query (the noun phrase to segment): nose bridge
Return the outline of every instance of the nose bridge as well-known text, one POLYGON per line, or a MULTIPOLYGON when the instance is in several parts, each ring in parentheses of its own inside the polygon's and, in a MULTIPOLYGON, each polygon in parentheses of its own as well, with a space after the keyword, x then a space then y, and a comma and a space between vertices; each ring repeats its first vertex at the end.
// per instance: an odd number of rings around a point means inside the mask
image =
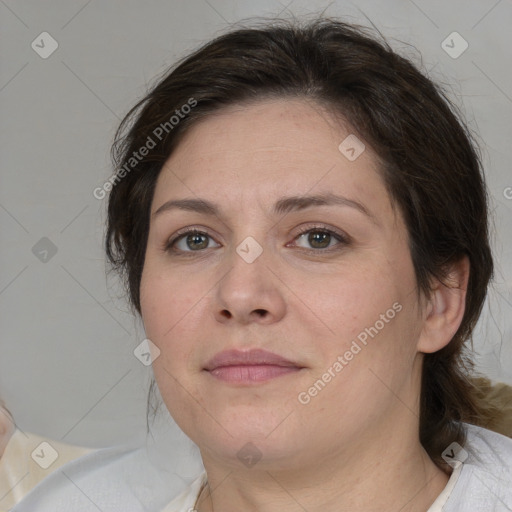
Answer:
MULTIPOLYGON (((259 230, 257 236, 247 235, 249 230, 244 231, 241 241, 232 245, 227 256, 227 263, 229 269, 222 279, 218 282, 215 303, 216 313, 222 313, 221 318, 230 317, 246 322, 251 318, 251 313, 257 311, 258 317, 262 316, 271 317, 275 319, 281 317, 284 311, 284 299, 279 281, 269 269, 272 260, 271 251, 265 242, 263 230, 259 230)), ((253 228, 252 232, 257 233, 253 228)))
POLYGON ((239 195, 238 209, 234 218, 231 245, 232 252, 229 256, 231 264, 243 268, 247 267, 248 272, 255 267, 261 270, 263 262, 267 261, 269 249, 269 232, 271 225, 267 216, 264 204, 260 199, 256 199, 255 207, 249 208, 249 200, 242 194, 239 195))
POLYGON ((268 257, 268 249, 262 235, 258 236, 259 241, 253 236, 249 235, 242 238, 243 239, 239 242, 232 245, 228 258, 230 269, 223 284, 235 285, 239 289, 238 292, 241 298, 245 293, 249 295, 261 292, 267 282, 265 275, 268 271, 265 267, 269 264, 268 257))

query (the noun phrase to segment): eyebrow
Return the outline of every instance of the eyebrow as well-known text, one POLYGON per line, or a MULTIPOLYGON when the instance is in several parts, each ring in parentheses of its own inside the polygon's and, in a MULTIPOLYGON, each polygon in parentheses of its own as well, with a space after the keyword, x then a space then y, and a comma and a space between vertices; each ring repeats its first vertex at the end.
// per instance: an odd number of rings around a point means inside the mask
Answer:
MULTIPOLYGON (((376 217, 361 203, 355 200, 351 199, 331 193, 325 193, 316 195, 282 197, 273 205, 273 215, 283 215, 293 211, 298 211, 317 206, 327 206, 334 205, 354 208, 368 217, 374 224, 379 225, 376 217)), ((221 217, 221 208, 216 204, 204 199, 190 198, 184 199, 170 200, 161 205, 153 214, 153 217, 174 209, 189 211, 211 216, 217 216, 221 217)))

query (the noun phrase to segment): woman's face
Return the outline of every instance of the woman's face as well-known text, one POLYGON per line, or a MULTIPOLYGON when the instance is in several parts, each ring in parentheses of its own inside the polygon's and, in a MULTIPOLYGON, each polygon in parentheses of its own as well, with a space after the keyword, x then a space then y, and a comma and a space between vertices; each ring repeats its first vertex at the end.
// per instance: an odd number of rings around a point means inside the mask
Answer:
POLYGON ((155 189, 145 263, 141 283, 141 310, 147 336, 161 351, 153 363, 155 376, 166 406, 181 428, 200 447, 203 457, 235 465, 259 463, 264 467, 305 463, 314 458, 336 456, 376 440, 392 426, 398 436, 401 428, 416 430, 421 363, 417 348, 424 316, 416 301, 416 284, 403 217, 394 214, 373 153, 318 106, 299 100, 277 100, 229 108, 193 126, 164 166, 155 189), (168 202, 188 200, 181 208, 168 202), (182 234, 193 229, 207 234, 182 234), (199 199, 212 205, 196 204, 199 199))

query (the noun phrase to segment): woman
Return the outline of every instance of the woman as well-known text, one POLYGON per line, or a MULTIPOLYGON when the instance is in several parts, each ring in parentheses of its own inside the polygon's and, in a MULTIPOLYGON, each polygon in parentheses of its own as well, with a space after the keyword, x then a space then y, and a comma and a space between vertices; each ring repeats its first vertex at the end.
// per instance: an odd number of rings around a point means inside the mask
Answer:
MULTIPOLYGON (((115 186, 110 197, 107 248, 110 259, 126 270, 133 304, 142 317, 147 335, 161 353, 154 363, 155 377, 168 410, 187 435, 199 446, 207 476, 199 501, 190 502, 201 512, 215 510, 425 510, 443 506, 443 492, 464 479, 442 458, 465 458, 465 421, 478 422, 479 415, 463 365, 463 346, 479 315, 493 267, 488 242, 485 187, 475 148, 441 92, 411 65, 382 44, 341 23, 327 20, 302 28, 274 27, 228 33, 181 62, 140 104, 133 126, 119 140, 117 163, 121 173, 139 149, 156 144, 115 186)), ((496 483, 496 497, 489 491, 486 507, 510 491, 496 483)), ((507 440, 488 434, 493 441, 511 450, 507 440)))
POLYGON ((488 418, 477 402, 466 346, 482 308, 493 267, 488 237, 487 194, 478 155, 466 128, 440 90, 411 64, 362 29, 326 18, 306 24, 283 22, 226 33, 183 60, 132 109, 120 127, 114 150, 116 173, 103 190, 110 190, 106 247, 109 260, 125 275, 131 302, 143 319, 158 389, 171 416, 199 448, 205 471, 183 494, 159 510, 170 511, 387 511, 415 512, 507 510, 512 507, 512 440, 480 427, 488 418))

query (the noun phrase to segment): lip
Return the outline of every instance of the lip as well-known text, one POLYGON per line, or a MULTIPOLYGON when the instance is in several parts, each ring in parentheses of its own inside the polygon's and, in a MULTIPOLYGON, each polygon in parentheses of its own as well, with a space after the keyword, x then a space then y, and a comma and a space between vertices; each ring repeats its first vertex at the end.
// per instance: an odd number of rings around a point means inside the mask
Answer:
POLYGON ((205 366, 204 370, 214 377, 227 382, 236 383, 252 383, 263 382, 278 377, 294 373, 304 368, 297 363, 274 353, 261 349, 253 349, 248 351, 232 350, 227 350, 219 353, 209 360, 205 366))

